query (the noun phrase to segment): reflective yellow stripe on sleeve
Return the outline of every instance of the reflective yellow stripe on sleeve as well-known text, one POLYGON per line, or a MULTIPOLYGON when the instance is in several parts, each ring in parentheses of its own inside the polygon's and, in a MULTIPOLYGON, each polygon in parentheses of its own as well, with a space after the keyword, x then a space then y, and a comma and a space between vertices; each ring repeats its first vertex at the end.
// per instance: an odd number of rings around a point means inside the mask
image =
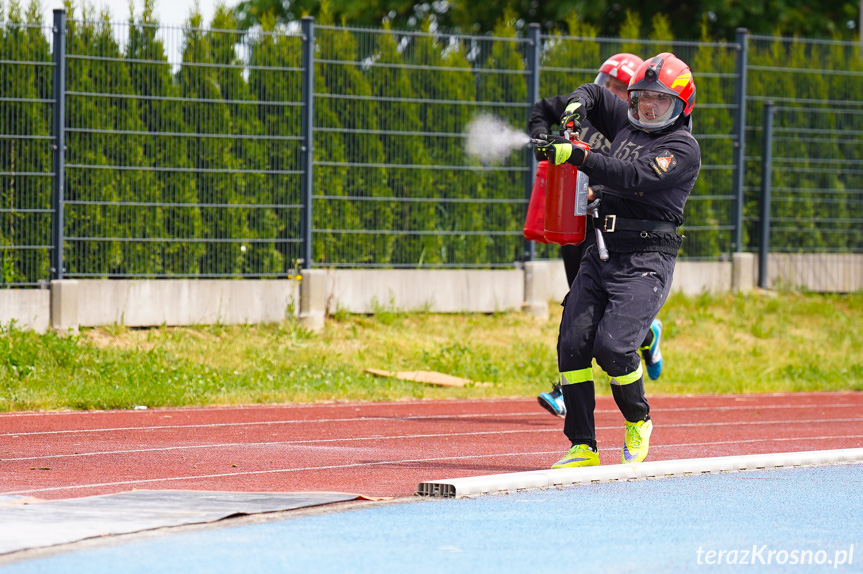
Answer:
POLYGON ((612 377, 606 373, 606 374, 610 379, 610 384, 620 386, 630 384, 635 382, 642 378, 643 374, 643 369, 641 363, 639 363, 638 367, 635 371, 628 374, 616 377, 612 377))
POLYGON ((593 376, 592 367, 583 369, 565 372, 560 373, 560 384, 563 385, 574 384, 586 382, 593 382, 593 376))

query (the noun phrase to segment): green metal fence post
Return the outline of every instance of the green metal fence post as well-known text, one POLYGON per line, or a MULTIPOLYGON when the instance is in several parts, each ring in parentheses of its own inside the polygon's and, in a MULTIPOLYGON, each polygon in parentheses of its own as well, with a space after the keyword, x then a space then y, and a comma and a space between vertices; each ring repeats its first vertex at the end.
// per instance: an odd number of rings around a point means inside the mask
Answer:
POLYGON ((762 170, 760 221, 759 270, 758 286, 764 289, 768 288, 768 259, 770 247, 769 237, 770 233, 771 189, 772 146, 773 138, 773 118, 775 109, 773 102, 767 101, 764 105, 763 134, 761 172, 762 170))
POLYGON ((303 147, 303 191, 302 198, 303 208, 302 231, 302 269, 311 269, 313 262, 313 239, 312 230, 313 224, 312 201, 314 176, 313 172, 314 158, 314 58, 315 41, 314 17, 302 17, 303 56, 302 61, 303 73, 302 86, 303 116, 302 127, 303 147))
POLYGON ((736 41, 738 48, 736 67, 736 91, 735 96, 737 111, 734 128, 735 135, 734 150, 734 177, 732 187, 733 194, 735 198, 734 202, 733 223, 735 227, 732 252, 740 252, 743 248, 743 222, 745 167, 745 140, 746 118, 746 87, 748 44, 748 30, 744 28, 738 28, 736 32, 736 41))
POLYGON ((54 97, 53 114, 53 130, 54 142, 52 146, 53 155, 52 238, 53 247, 51 261, 51 271, 52 279, 62 280, 65 272, 63 254, 64 208, 65 137, 65 67, 66 63, 65 42, 66 12, 62 9, 57 9, 52 12, 54 17, 53 30, 53 62, 54 66, 53 81, 53 93, 54 97))

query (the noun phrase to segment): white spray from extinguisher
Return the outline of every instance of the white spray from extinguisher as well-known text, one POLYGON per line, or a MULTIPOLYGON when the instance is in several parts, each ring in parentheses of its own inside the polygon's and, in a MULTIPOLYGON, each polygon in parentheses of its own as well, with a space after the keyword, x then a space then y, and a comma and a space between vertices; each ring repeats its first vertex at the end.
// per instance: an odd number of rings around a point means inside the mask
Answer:
POLYGON ((531 143, 530 137, 525 133, 514 129, 501 119, 489 114, 479 114, 466 125, 466 152, 469 156, 477 158, 484 164, 496 163, 506 160, 512 152, 523 148, 531 143))

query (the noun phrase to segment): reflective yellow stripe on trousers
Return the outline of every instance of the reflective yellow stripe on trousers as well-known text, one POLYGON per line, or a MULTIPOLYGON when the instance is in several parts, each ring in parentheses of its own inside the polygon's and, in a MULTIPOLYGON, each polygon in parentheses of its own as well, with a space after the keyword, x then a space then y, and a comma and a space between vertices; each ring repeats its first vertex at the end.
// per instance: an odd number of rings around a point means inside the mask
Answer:
POLYGON ((560 373, 560 384, 563 385, 575 384, 587 382, 593 382, 593 375, 592 368, 583 369, 565 372, 560 373))
POLYGON ((640 361, 638 367, 635 371, 628 374, 617 377, 612 377, 606 373, 605 373, 610 379, 610 384, 620 386, 629 384, 633 383, 637 381, 642 378, 643 373, 643 369, 640 361))

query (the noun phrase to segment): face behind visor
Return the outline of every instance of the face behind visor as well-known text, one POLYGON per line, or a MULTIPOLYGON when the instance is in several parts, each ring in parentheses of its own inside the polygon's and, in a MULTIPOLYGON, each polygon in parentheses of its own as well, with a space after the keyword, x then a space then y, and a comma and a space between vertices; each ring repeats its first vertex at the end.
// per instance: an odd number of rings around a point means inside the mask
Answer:
POLYGON ((682 116, 689 118, 695 103, 696 90, 691 71, 687 65, 673 54, 664 52, 644 62, 636 71, 629 83, 629 109, 628 114, 631 125, 636 128, 648 132, 657 132, 671 127, 682 116))
POLYGON ((628 97, 627 92, 628 83, 604 73, 599 73, 594 82, 596 84, 611 91, 622 100, 626 101, 628 97))
POLYGON ((650 90, 630 90, 629 95, 629 118, 632 124, 646 131, 658 131, 672 124, 677 120, 684 108, 684 102, 680 99, 669 94, 650 90))

